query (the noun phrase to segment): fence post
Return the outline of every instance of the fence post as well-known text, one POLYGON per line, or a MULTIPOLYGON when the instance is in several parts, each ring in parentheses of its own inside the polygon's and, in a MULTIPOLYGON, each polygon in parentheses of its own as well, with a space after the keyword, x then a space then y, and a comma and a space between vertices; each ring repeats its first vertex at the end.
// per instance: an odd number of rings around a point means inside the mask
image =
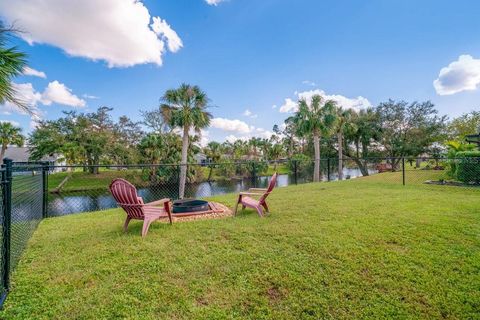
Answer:
POLYGON ((330 158, 327 158, 327 180, 328 182, 332 181, 330 179, 330 158))
POLYGON ((257 187, 256 178, 256 163, 254 159, 252 162, 252 173, 253 187, 257 187))
MULTIPOLYGON (((10 281, 9 277, 10 273, 10 260, 11 252, 10 248, 11 232, 11 228, 12 188, 12 159, 3 159, 3 166, 4 170, 2 173, 2 180, 3 188, 2 186, 3 215, 2 234, 3 232, 2 241, 2 258, 3 262, 2 277, 2 281, 5 288, 6 292, 8 292, 10 287, 10 281)), ((4 298, 2 295, 2 300, 4 298)))
POLYGON ((298 180, 296 179, 298 179, 297 168, 297 160, 293 160, 294 164, 294 178, 295 184, 298 184, 298 180))
POLYGON ((404 187, 405 185, 405 159, 406 158, 402 157, 402 180, 404 187))
POLYGON ((48 216, 48 183, 49 165, 49 161, 44 161, 46 162, 42 162, 42 189, 43 194, 42 213, 42 218, 47 218, 48 216))

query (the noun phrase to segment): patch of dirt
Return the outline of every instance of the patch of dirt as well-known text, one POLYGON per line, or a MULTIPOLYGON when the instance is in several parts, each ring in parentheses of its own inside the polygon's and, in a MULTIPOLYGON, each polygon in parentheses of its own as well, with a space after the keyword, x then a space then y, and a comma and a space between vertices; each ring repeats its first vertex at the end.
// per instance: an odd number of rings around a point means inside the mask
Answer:
POLYGON ((196 299, 196 301, 197 305, 201 306, 205 306, 209 305, 208 301, 203 297, 200 297, 196 299))
POLYGON ((283 294, 279 289, 278 287, 274 286, 272 287, 270 287, 267 291, 267 295, 270 301, 271 302, 275 302, 280 300, 283 298, 283 294))

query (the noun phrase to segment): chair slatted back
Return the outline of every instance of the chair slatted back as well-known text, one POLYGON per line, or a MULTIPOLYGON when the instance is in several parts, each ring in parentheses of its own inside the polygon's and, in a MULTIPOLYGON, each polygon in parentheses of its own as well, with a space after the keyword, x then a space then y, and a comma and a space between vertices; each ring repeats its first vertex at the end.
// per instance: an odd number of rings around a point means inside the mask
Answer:
POLYGON ((119 206, 123 208, 129 217, 133 219, 143 219, 144 217, 143 202, 142 198, 138 197, 137 191, 134 185, 123 179, 119 178, 113 180, 109 188, 114 198, 119 206))
POLYGON ((271 179, 268 187, 267 190, 262 196, 259 201, 261 202, 265 200, 272 191, 276 185, 277 175, 277 173, 275 172, 271 179))

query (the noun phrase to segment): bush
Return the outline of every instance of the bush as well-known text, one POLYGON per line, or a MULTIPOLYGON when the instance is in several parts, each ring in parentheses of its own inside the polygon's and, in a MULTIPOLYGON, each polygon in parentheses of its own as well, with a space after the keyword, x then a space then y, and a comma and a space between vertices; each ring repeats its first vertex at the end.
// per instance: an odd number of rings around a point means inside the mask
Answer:
POLYGON ((309 157, 303 154, 295 154, 297 155, 292 156, 287 165, 288 165, 289 170, 293 173, 294 173, 296 169, 298 175, 308 175, 313 174, 313 169, 314 161, 309 157))
POLYGON ((237 169, 237 171, 239 170, 244 177, 251 177, 260 176, 265 173, 268 169, 268 163, 265 161, 253 161, 251 160, 241 164, 237 169))
POLYGON ((468 184, 480 184, 480 151, 463 151, 456 154, 457 161, 456 170, 456 176, 458 180, 468 184))
POLYGON ((235 175, 235 169, 236 171, 235 164, 232 162, 222 162, 215 168, 218 168, 218 174, 223 177, 228 178, 234 177, 235 175))

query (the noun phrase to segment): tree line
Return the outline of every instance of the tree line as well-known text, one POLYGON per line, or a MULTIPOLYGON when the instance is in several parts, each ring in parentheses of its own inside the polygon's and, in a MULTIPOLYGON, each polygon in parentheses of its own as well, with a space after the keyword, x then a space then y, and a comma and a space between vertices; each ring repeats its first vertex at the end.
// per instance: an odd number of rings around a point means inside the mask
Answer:
MULTIPOLYGON (((195 154, 203 152, 210 162, 245 160, 276 160, 283 159, 314 161, 313 177, 315 182, 321 179, 320 159, 338 157, 338 178, 343 176, 343 160, 348 159, 355 162, 365 176, 369 174, 365 159, 373 157, 387 157, 395 170, 401 158, 430 154, 447 153, 451 156, 461 152, 469 152, 475 145, 466 144, 464 137, 475 132, 480 125, 480 112, 474 111, 449 121, 446 116, 440 116, 432 102, 410 102, 389 100, 374 107, 358 110, 346 109, 331 100, 326 101, 319 95, 313 96, 310 100, 302 99, 297 102, 298 110, 281 125, 274 125, 272 137, 262 139, 257 137, 221 143, 213 141, 203 148, 199 144, 201 130, 209 126, 212 115, 207 111, 209 100, 206 94, 197 86, 182 84, 179 88, 167 90, 161 98, 161 103, 157 109, 142 112, 142 121, 134 121, 123 115, 115 121, 111 114, 112 108, 103 106, 90 113, 71 111, 56 120, 41 120, 28 138, 21 134, 21 129, 7 122, 0 123, 1 155, 2 159, 8 146, 14 144, 21 146, 27 140, 32 160, 39 160, 48 155, 57 154, 62 156, 67 164, 81 164, 93 174, 98 172, 96 165, 150 163, 180 163, 180 197, 183 197, 185 182, 195 172, 190 172, 186 164, 192 162, 195 154)), ((0 103, 11 103, 30 113, 29 105, 18 99, 12 81, 14 77, 21 75, 26 64, 26 55, 15 48, 6 46, 6 36, 15 30, 4 28, 0 25, 0 103)), ((161 173, 152 169, 149 179, 156 179, 161 173)))

